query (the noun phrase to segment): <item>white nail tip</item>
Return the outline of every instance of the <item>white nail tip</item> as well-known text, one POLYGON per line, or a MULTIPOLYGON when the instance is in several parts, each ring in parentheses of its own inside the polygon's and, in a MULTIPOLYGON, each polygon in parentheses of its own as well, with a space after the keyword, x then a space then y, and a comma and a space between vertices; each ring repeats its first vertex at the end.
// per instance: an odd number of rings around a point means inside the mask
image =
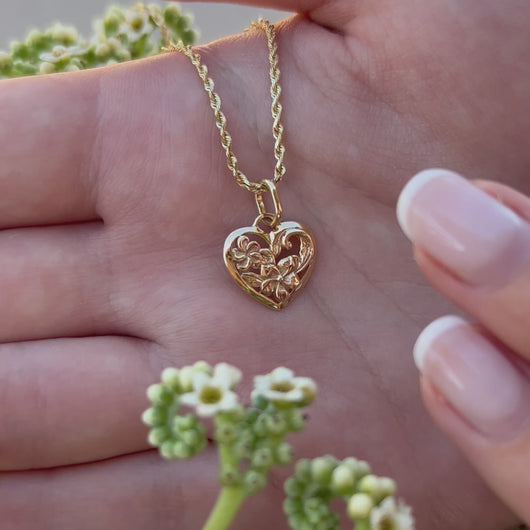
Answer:
POLYGON ((416 366, 420 372, 423 372, 424 362, 426 356, 431 348, 433 342, 439 337, 451 329, 458 326, 468 324, 465 320, 457 316, 452 315, 448 315, 437 319, 430 324, 421 332, 414 345, 413 354, 416 366))
POLYGON ((399 225, 407 237, 411 240, 411 236, 408 224, 408 217, 410 206, 414 198, 423 186, 433 179, 441 177, 441 176, 456 175, 456 174, 444 169, 434 168, 422 171, 418 173, 407 182, 400 194, 397 202, 396 213, 399 225))

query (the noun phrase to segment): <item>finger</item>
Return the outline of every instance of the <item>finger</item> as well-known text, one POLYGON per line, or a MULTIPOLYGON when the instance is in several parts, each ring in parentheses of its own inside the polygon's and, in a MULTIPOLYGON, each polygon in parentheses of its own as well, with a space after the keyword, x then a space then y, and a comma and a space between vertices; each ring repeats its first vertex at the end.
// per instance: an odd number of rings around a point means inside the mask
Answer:
MULTIPOLYGON (((154 450, 106 461, 51 470, 0 473, 0 512, 2 516, 2 528, 10 529, 39 530, 44 527, 56 530, 145 530, 149 528, 166 529, 197 529, 202 528, 214 503, 220 487, 217 480, 215 452, 210 448, 190 461, 163 461, 154 450)), ((281 512, 281 504, 284 494, 280 485, 275 488, 269 487, 266 493, 246 501, 231 528, 238 530, 252 528, 256 530, 268 530, 273 520, 280 528, 286 517, 281 512), (256 513, 268 513, 268 518, 256 518, 256 513)))
POLYGON ((402 228, 415 245, 417 261, 422 271, 435 287, 475 318, 510 348, 530 359, 530 236, 530 199, 503 186, 487 185, 490 192, 495 191, 495 199, 458 175, 444 170, 429 170, 414 177, 404 189, 398 203, 398 215, 402 228))
POLYGON ((157 354, 157 346, 142 340, 123 337, 91 337, 76 339, 64 339, 24 342, 0 345, 0 408, 2 415, 0 426, 0 470, 13 470, 52 467, 103 459, 146 449, 147 430, 140 421, 141 413, 149 406, 144 392, 148 385, 157 380, 162 369, 162 356, 157 354))
POLYGON ((190 461, 163 461, 156 452, 150 451, 106 461, 51 470, 0 473, 0 510, 3 528, 12 529, 36 530, 44 527, 56 530, 84 529, 119 530, 144 530, 148 528, 200 528, 204 511, 197 509, 198 504, 213 503, 215 494, 215 470, 209 466, 213 453, 190 461))
POLYGON ((446 434, 453 439, 494 491, 518 514, 530 524, 530 506, 527 501, 530 488, 530 377, 513 362, 514 355, 501 348, 473 326, 458 317, 449 316, 436 320, 422 332, 414 348, 415 360, 422 374, 422 388, 424 401, 431 415, 446 434))
POLYGON ((102 223, 88 223, 80 225, 17 229, 0 231, 0 292, 3 300, 0 306, 0 342, 5 342, 52 337, 115 333, 113 318, 114 313, 110 311, 108 302, 112 287, 108 283, 108 272, 102 223))
MULTIPOLYGON (((327 0, 237 0, 231 3, 242 5, 254 6, 261 8, 271 8, 303 14, 314 22, 331 29, 341 30, 346 27, 353 17, 355 7, 354 3, 341 0, 335 0, 331 1, 327 0)), ((212 0, 217 3, 227 3, 226 0, 212 0)), ((199 0, 183 0, 191 3, 201 1, 199 0)))
POLYGON ((94 168, 91 164, 91 150, 95 140, 97 113, 97 74, 87 72, 80 75, 43 76, 3 81, 0 85, 0 192, 0 228, 92 220, 98 217, 95 210, 94 168))

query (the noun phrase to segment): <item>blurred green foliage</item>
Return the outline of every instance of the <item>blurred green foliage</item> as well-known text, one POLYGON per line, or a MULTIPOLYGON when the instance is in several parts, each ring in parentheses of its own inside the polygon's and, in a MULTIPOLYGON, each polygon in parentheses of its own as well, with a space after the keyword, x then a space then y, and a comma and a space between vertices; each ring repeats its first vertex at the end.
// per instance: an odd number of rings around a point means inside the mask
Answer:
POLYGON ((185 44, 194 44, 198 33, 192 28, 192 17, 183 13, 177 4, 172 3, 162 7, 156 4, 145 5, 139 4, 128 9, 116 6, 109 7, 103 17, 94 22, 94 34, 88 39, 82 37, 75 27, 62 25, 58 23, 43 31, 33 29, 23 41, 11 42, 9 53, 0 51, 0 79, 59 72, 68 72, 98 67, 154 55, 160 52, 167 43, 160 31, 161 26, 174 43, 180 40, 185 44))

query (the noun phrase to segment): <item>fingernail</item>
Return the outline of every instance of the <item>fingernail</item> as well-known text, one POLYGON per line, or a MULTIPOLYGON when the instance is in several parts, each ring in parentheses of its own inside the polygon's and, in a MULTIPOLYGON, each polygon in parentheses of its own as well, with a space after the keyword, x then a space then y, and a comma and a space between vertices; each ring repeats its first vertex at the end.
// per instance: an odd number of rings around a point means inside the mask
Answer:
POLYGON ((397 216, 400 225, 407 237, 463 280, 472 285, 505 283, 530 262, 530 226, 513 212, 457 174, 443 169, 431 169, 419 173, 409 181, 400 194, 397 207, 397 216))
POLYGON ((530 383, 502 352, 466 321, 456 316, 446 316, 436 320, 426 327, 420 335, 414 347, 414 359, 419 369, 462 417, 484 435, 496 439, 511 439, 530 426, 530 383))

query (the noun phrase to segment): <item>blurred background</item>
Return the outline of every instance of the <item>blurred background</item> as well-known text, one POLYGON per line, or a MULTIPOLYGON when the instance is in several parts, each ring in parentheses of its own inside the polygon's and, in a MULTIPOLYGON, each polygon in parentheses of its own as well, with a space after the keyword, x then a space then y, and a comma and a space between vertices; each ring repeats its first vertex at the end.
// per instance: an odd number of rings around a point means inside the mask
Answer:
MULTIPOLYGON (((7 49, 10 41, 14 39, 21 41, 29 29, 34 28, 45 29, 54 22, 59 22, 75 25, 84 36, 90 36, 92 20, 102 15, 106 7, 113 4, 118 4, 122 6, 133 6, 138 0, 0 0, 1 13, 0 22, 0 49, 7 49)), ((275 21, 285 17, 287 13, 272 10, 251 8, 224 4, 202 3, 181 4, 185 12, 194 14, 195 25, 200 31, 200 37, 199 42, 204 43, 231 34, 240 32, 249 26, 250 22, 261 16, 270 20, 275 21)), ((146 4, 154 0, 145 0, 146 4)))

